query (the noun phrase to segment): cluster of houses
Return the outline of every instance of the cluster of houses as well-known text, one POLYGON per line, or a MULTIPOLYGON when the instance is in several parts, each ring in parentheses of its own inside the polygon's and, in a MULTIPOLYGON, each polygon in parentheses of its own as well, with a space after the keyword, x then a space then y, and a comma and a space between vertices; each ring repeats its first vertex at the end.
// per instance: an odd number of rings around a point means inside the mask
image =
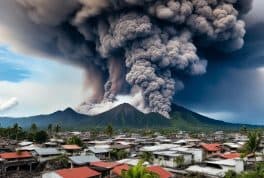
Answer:
POLYGON ((151 155, 149 159, 145 159, 143 163, 149 171, 155 173, 161 178, 184 177, 189 174, 198 173, 208 177, 223 177, 227 171, 231 170, 237 173, 243 172, 246 166, 254 161, 264 161, 263 157, 264 151, 264 138, 261 143, 262 151, 255 157, 248 156, 242 159, 239 151, 247 141, 247 137, 238 133, 225 135, 223 132, 217 132, 209 136, 200 134, 198 138, 191 138, 187 132, 179 132, 168 137, 163 136, 157 133, 153 136, 142 136, 138 134, 120 134, 110 139, 105 136, 100 136, 95 140, 91 140, 88 132, 83 133, 79 132, 65 132, 60 134, 60 139, 54 138, 45 143, 40 145, 27 141, 18 142, 11 140, 2 140, 0 147, 0 175, 4 177, 13 171, 17 172, 22 171, 30 173, 38 170, 40 164, 45 164, 54 159, 65 158, 67 166, 62 168, 49 168, 41 170, 36 177, 51 178, 116 178, 121 177, 122 171, 126 171, 131 167, 137 165, 142 159, 142 155, 146 154, 151 155), (82 139, 84 146, 72 145, 65 144, 65 139, 72 135, 76 135, 82 139), (110 156, 113 150, 122 151, 128 154, 120 159, 114 159, 110 156))

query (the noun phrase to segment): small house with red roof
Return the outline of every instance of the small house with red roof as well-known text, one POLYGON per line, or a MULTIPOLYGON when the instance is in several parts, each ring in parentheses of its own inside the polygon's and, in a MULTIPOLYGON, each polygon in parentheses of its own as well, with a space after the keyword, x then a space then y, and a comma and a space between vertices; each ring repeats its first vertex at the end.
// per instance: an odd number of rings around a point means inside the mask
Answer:
POLYGON ((0 160, 2 168, 2 170, 5 174, 8 170, 8 169, 17 168, 15 169, 19 170, 21 166, 28 166, 29 171, 31 172, 32 168, 32 164, 36 163, 36 161, 30 152, 24 151, 20 152, 20 151, 16 152, 11 152, 1 153, 0 156, 0 160))
MULTIPOLYGON (((157 174, 159 178, 172 178, 173 176, 174 175, 160 166, 151 166, 146 169, 150 172, 157 174)), ((126 164, 121 165, 117 166, 112 170, 112 178, 120 178, 122 175, 122 171, 128 171, 130 167, 126 164)))
POLYGON ((222 148, 220 144, 216 143, 211 143, 213 144, 201 144, 201 147, 204 151, 205 158, 207 158, 217 154, 220 154, 222 150, 222 148))
POLYGON ((75 155, 79 153, 81 153, 79 152, 83 149, 77 145, 73 144, 74 145, 62 145, 62 149, 68 153, 70 155, 75 155))
POLYGON ((94 162, 90 163, 90 167, 95 170, 101 173, 102 175, 102 177, 110 176, 112 170, 116 167, 120 165, 120 163, 114 162, 98 161, 99 162, 94 162))
POLYGON ((101 176, 102 175, 98 172, 88 167, 78 167, 80 168, 75 168, 63 169, 51 172, 45 173, 42 176, 42 178, 100 178, 101 176))

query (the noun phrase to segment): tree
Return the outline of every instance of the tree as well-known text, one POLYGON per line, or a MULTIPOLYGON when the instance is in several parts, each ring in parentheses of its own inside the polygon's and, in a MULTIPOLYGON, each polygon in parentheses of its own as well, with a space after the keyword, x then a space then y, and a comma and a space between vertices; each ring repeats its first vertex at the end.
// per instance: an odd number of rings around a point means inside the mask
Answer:
POLYGON ((177 166, 177 167, 181 167, 183 165, 185 160, 184 161, 184 156, 180 155, 182 156, 179 156, 175 157, 173 161, 177 166))
POLYGON ((36 124, 34 123, 33 123, 30 128, 30 132, 34 134, 37 132, 38 128, 36 124))
POLYGON ((128 152, 122 149, 118 150, 119 149, 113 149, 110 153, 112 159, 118 160, 122 159, 127 158, 128 154, 128 152))
POLYGON ((238 175, 237 175, 235 171, 231 170, 230 170, 226 172, 224 178, 237 178, 238 175))
POLYGON ((253 153, 252 154, 256 155, 255 154, 255 153, 259 147, 260 146, 262 135, 261 137, 261 132, 255 131, 253 131, 248 133, 248 141, 247 141, 242 149, 243 156, 253 153))
POLYGON ((153 163, 154 159, 154 157, 152 153, 150 152, 142 152, 144 153, 140 154, 140 157, 143 162, 148 161, 146 162, 153 163))
POLYGON ((18 136, 19 134, 22 130, 22 128, 17 124, 19 123, 16 123, 14 124, 12 129, 14 134, 15 134, 15 139, 18 140, 18 136))
POLYGON ((81 147, 83 146, 83 142, 82 141, 79 137, 75 136, 73 136, 67 140, 67 144, 72 144, 77 145, 81 147))
POLYGON ((106 128, 105 131, 106 134, 110 137, 112 137, 114 132, 112 125, 109 124, 106 128))
POLYGON ((158 175, 147 170, 145 166, 143 166, 143 162, 141 160, 137 165, 132 167, 127 171, 122 171, 122 176, 120 177, 125 178, 156 178, 160 177, 158 175))
POLYGON ((41 144, 42 143, 46 142, 48 139, 48 133, 47 135, 46 131, 41 130, 41 131, 36 132, 35 137, 35 139, 34 139, 36 142, 41 144))
POLYGON ((59 124, 56 124, 55 129, 54 127, 54 131, 56 132, 56 134, 60 132, 61 128, 59 124))
POLYGON ((52 134, 53 127, 52 124, 49 124, 48 126, 48 130, 50 137, 52 134))

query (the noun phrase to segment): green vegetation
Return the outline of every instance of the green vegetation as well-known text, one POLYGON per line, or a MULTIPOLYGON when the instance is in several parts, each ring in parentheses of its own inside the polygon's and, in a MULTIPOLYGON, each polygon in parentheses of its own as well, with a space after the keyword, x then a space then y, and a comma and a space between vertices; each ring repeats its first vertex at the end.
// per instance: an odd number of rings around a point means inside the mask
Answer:
POLYGON ((153 163, 154 159, 154 157, 152 153, 150 152, 144 152, 140 154, 140 158, 143 162, 147 161, 145 162, 153 163))
POLYGON ((80 138, 76 136, 73 136, 67 140, 67 144, 76 145, 77 145, 81 147, 83 146, 83 143, 81 139, 80 138))
POLYGON ((34 139, 34 141, 41 144, 42 143, 46 142, 48 140, 48 136, 47 132, 42 130, 43 131, 40 131, 36 132, 34 139))
POLYGON ((252 154, 255 155, 256 151, 258 151, 261 141, 262 134, 260 133, 262 132, 257 131, 250 131, 252 132, 248 132, 248 140, 244 146, 241 151, 242 153, 242 157, 248 155, 248 154, 252 154))
POLYGON ((122 159, 127 158, 128 154, 128 152, 122 149, 121 150, 117 149, 113 149, 110 153, 111 159, 115 160, 119 160, 122 159))
POLYGON ((257 164, 254 170, 250 171, 246 171, 240 174, 237 174, 233 171, 228 171, 224 177, 225 178, 264 178, 264 163, 260 163, 258 164, 257 164))
POLYGON ((112 125, 109 124, 109 126, 108 124, 105 130, 105 133, 111 138, 112 137, 114 133, 114 129, 113 129, 112 125))
POLYGON ((143 167, 143 162, 139 162, 136 166, 131 167, 128 171, 122 171, 122 176, 120 177, 125 178, 159 178, 159 176, 154 173, 148 171, 144 165, 143 167))
POLYGON ((184 162, 185 161, 184 156, 179 156, 175 157, 173 161, 175 165, 176 163, 177 167, 179 167, 183 166, 184 162))

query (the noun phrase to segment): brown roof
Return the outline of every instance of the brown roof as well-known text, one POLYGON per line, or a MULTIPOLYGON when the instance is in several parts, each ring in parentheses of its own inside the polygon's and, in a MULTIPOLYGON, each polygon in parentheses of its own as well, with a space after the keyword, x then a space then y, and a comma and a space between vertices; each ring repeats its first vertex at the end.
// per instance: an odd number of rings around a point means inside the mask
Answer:
POLYGON ((26 151, 22 152, 18 153, 20 152, 16 152, 4 153, 0 154, 0 158, 7 159, 20 159, 31 158, 33 157, 31 153, 26 151))
POLYGON ((62 148, 66 150, 79 150, 82 148, 77 145, 62 145, 62 148))
POLYGON ((89 178, 97 176, 98 176, 102 173, 100 173, 94 170, 87 167, 80 167, 78 168, 64 169, 56 171, 56 173, 60 175, 63 178, 89 178))
POLYGON ((221 145, 216 143, 212 144, 201 144, 202 148, 206 150, 206 151, 217 152, 215 151, 220 151, 221 149, 221 145))
POLYGON ((149 171, 155 173, 158 175, 159 175, 160 178, 172 178, 173 176, 174 175, 163 168, 159 166, 151 166, 146 169, 149 171))
POLYGON ((100 161, 96 162, 93 162, 89 164, 92 166, 99 167, 108 169, 112 169, 117 166, 121 164, 120 163, 114 162, 109 162, 100 161))

